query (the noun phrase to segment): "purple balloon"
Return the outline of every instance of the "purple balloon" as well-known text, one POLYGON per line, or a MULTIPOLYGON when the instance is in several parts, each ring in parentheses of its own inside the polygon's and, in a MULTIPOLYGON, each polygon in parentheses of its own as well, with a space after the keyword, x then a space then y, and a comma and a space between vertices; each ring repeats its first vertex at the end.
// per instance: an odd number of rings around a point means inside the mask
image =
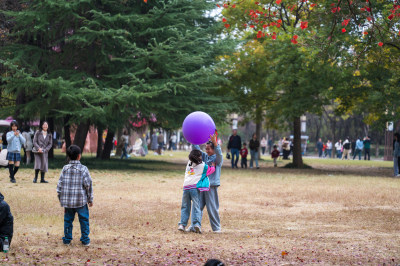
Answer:
POLYGON ((198 145, 206 143, 209 140, 210 136, 214 134, 216 129, 215 124, 213 120, 209 115, 205 113, 200 111, 196 111, 188 115, 185 119, 183 123, 182 128, 183 134, 187 141, 195 145, 198 145))

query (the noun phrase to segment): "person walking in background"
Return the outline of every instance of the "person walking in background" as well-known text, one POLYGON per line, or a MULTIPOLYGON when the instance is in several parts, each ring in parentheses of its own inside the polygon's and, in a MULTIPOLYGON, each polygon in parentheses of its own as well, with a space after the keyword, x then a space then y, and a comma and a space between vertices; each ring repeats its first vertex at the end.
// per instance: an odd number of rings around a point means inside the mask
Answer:
POLYGON ((351 150, 354 154, 355 153, 356 147, 356 141, 354 140, 350 140, 349 138, 349 141, 351 141, 351 150))
POLYGON ((367 156, 368 156, 368 160, 370 160, 370 150, 371 144, 370 137, 368 136, 366 136, 363 141, 364 149, 364 160, 367 160, 367 156))
POLYGON ((343 151, 342 158, 340 159, 345 160, 343 159, 349 160, 351 151, 351 144, 348 137, 347 137, 343 143, 343 151))
POLYGON ((361 160, 361 157, 363 148, 364 144, 363 146, 363 141, 361 141, 361 138, 358 138, 356 142, 355 152, 353 156, 353 161, 358 153, 359 156, 359 160, 361 160))
POLYGON ((243 143, 243 147, 240 151, 241 159, 241 168, 244 168, 244 166, 247 170, 247 159, 248 151, 246 143, 243 143))
POLYGON ((15 176, 15 175, 18 171, 20 165, 21 157, 20 153, 21 151, 22 145, 24 145, 26 140, 25 139, 22 135, 18 129, 18 125, 17 121, 13 120, 10 124, 11 130, 12 131, 8 132, 6 136, 8 145, 7 148, 7 159, 9 163, 10 182, 15 183, 16 183, 15 176))
POLYGON ((268 143, 268 154, 271 154, 273 143, 272 138, 269 138, 268 143))
POLYGON ((327 157, 328 155, 330 159, 332 156, 332 143, 329 139, 326 144, 327 157))
POLYGON ((263 137, 260 144, 261 145, 262 155, 264 155, 266 150, 267 144, 266 138, 264 137, 263 137))
POLYGON ((41 173, 41 179, 40 183, 49 183, 45 179, 45 174, 48 170, 48 152, 52 147, 52 143, 53 139, 51 134, 48 130, 48 124, 45 120, 39 130, 35 134, 33 142, 34 147, 32 151, 34 152, 35 159, 35 163, 34 167, 35 171, 35 175, 33 183, 37 183, 38 176, 39 170, 41 173))
POLYGON ((258 157, 259 153, 260 143, 257 137, 256 133, 253 133, 252 139, 250 140, 249 145, 251 158, 250 161, 250 168, 253 168, 253 161, 255 161, 256 168, 259 169, 258 157))
POLYGON ((237 164, 238 162, 239 156, 239 152, 241 148, 241 138, 238 134, 237 136, 237 129, 233 129, 232 132, 232 134, 229 139, 228 146, 228 153, 230 150, 231 154, 231 164, 232 168, 238 168, 237 164), (236 160, 235 158, 236 155, 236 160))
POLYGON ((31 130, 29 126, 27 126, 22 134, 24 137, 26 141, 24 145, 25 149, 26 159, 26 165, 27 165, 31 162, 31 158, 33 146, 32 135, 33 135, 31 130))
POLYGON ((342 144, 342 140, 340 138, 339 141, 335 143, 335 147, 337 155, 337 158, 340 159, 341 159, 343 146, 342 144))
POLYGON ((281 159, 285 160, 289 160, 290 150, 290 143, 288 139, 289 138, 284 137, 282 143, 282 152, 283 158, 281 159))
POLYGON ((128 158, 128 150, 129 140, 129 136, 126 130, 125 129, 121 138, 121 139, 123 145, 122 154, 120 159, 123 159, 125 157, 127 160, 128 158))
POLYGON ((151 150, 156 153, 156 152, 158 148, 158 140, 156 132, 153 132, 152 136, 151 137, 151 150))
POLYGON ((393 153, 394 171, 394 175, 395 177, 399 175, 398 159, 397 155, 398 151, 397 152, 396 148, 400 147, 399 143, 400 141, 400 133, 396 132, 394 135, 393 146, 393 153))
POLYGON ((158 154, 161 155, 162 155, 163 148, 164 144, 164 136, 160 131, 159 134, 157 138, 158 146, 158 154))
POLYGON ((271 152, 271 156, 274 162, 274 167, 277 167, 277 159, 279 158, 280 154, 279 150, 277 149, 277 145, 274 145, 273 147, 273 151, 271 152))
POLYGON ((317 144, 316 142, 316 147, 318 151, 318 155, 320 159, 321 158, 323 154, 323 145, 322 140, 323 139, 319 138, 317 144))
POLYGON ((175 151, 176 149, 177 137, 175 133, 174 132, 170 138, 171 146, 172 146, 172 150, 175 151))

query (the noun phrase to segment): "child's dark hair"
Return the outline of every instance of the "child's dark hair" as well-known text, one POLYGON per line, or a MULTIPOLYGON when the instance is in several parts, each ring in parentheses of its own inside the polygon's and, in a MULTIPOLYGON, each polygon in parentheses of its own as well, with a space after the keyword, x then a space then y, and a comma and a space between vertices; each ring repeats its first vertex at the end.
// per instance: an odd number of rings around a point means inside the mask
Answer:
POLYGON ((201 151, 197 150, 192 150, 189 155, 189 160, 193 163, 198 164, 202 163, 202 155, 201 151))
POLYGON ((277 147, 277 145, 273 145, 273 148, 276 149, 277 147))
POLYGON ((11 130, 13 126, 16 126, 18 129, 19 126, 17 121, 16 120, 12 120, 14 121, 11 121, 10 126, 11 130))
POLYGON ((76 160, 81 153, 81 150, 79 146, 75 145, 72 145, 67 148, 67 156, 68 156, 70 160, 76 160))
POLYGON ((246 142, 243 142, 243 146, 246 146, 247 145, 246 142))
POLYGON ((206 144, 206 145, 210 145, 210 147, 214 150, 215 147, 213 142, 212 141, 208 141, 206 144))

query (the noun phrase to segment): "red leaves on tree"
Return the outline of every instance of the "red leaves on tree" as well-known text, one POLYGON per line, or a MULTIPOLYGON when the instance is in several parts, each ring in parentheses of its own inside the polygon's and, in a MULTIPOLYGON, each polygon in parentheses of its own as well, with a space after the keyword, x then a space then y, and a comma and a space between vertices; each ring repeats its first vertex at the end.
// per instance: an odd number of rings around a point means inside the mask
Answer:
POLYGON ((258 31, 257 38, 261 38, 266 36, 265 35, 262 31, 258 31))
POLYGON ((379 42, 378 44, 381 48, 383 46, 383 42, 379 42))
POLYGON ((144 0, 145 3, 147 3, 147 0, 144 0))
POLYGON ((368 32, 364 31, 366 32, 363 32, 364 35, 368 35, 368 32))
POLYGON ((230 26, 230 24, 227 24, 227 23, 223 25, 227 28, 231 27, 230 26))
POLYGON ((302 21, 300 26, 302 30, 303 30, 308 27, 308 22, 306 21, 303 22, 302 21))
POLYGON ((388 16, 388 19, 391 20, 393 19, 394 15, 392 14, 388 16))
POLYGON ((225 23, 226 21, 227 23, 227 19, 225 18, 223 18, 222 21, 223 22, 225 23))
POLYGON ((350 21, 350 19, 346 19, 342 22, 342 26, 347 26, 350 21))
POLYGON ((276 0, 276 4, 279 5, 282 1, 283 0, 276 0))
POLYGON ((218 3, 217 6, 219 9, 221 7, 218 3))
POLYGON ((343 32, 341 33, 343 33, 347 32, 346 31, 345 27, 344 29, 343 27, 341 31, 343 32))
POLYGON ((298 36, 296 35, 294 35, 292 39, 291 38, 291 42, 294 44, 297 44, 299 42, 297 40, 298 36))
POLYGON ((315 7, 317 5, 314 3, 309 6, 311 7, 315 7))
POLYGON ((231 8, 236 8, 236 4, 235 4, 231 6, 233 7, 231 8))
POLYGON ((367 19, 370 23, 372 20, 372 18, 371 17, 367 17, 367 19))
POLYGON ((367 7, 366 6, 366 10, 369 12, 371 12, 371 8, 367 7))
POLYGON ((270 37, 274 40, 276 40, 277 36, 276 38, 276 32, 273 32, 273 35, 270 37))

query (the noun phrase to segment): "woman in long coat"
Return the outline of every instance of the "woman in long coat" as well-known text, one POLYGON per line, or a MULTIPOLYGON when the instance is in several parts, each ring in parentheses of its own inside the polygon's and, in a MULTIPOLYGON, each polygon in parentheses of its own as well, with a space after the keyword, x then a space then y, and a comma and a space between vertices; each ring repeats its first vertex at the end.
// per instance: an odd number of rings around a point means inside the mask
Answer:
POLYGON ((41 173, 41 179, 40 183, 48 183, 44 178, 45 174, 48 170, 48 153, 52 146, 53 138, 52 140, 52 135, 48 130, 48 123, 44 121, 41 127, 35 134, 33 143, 34 147, 33 150, 35 158, 35 163, 34 167, 35 171, 35 177, 32 183, 36 183, 37 181, 39 170, 41 173))

